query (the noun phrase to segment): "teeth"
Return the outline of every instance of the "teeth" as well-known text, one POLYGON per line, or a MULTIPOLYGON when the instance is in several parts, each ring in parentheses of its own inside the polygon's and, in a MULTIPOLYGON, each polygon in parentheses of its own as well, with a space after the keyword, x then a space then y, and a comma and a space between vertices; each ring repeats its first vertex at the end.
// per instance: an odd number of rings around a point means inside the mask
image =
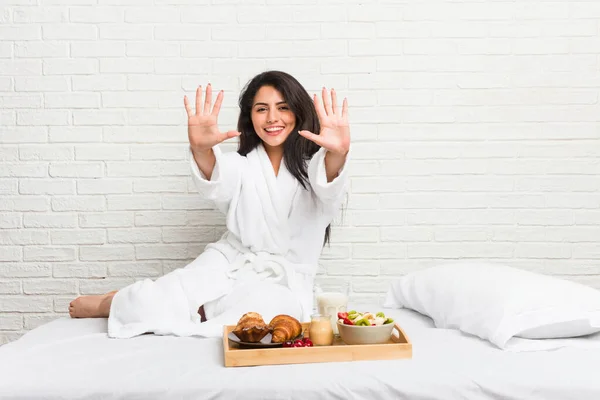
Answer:
POLYGON ((271 132, 279 131, 283 129, 282 127, 277 127, 279 128, 267 128, 264 130, 271 132))

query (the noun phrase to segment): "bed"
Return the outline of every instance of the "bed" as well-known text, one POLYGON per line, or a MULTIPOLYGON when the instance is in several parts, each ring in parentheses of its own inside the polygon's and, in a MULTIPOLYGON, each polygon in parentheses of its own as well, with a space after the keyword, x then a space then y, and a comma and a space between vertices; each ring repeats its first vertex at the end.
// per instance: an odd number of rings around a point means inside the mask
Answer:
POLYGON ((398 321, 413 342, 413 359, 230 368, 224 368, 222 341, 217 338, 180 337, 144 335, 130 339, 109 339, 106 334, 107 319, 80 320, 61 318, 34 329, 16 341, 0 347, 0 399, 9 399, 245 399, 479 399, 600 399, 600 349, 563 348, 558 350, 520 353, 500 350, 486 341, 454 330, 435 328, 431 319, 408 309, 388 309, 374 304, 352 305, 360 310, 381 310, 398 321))

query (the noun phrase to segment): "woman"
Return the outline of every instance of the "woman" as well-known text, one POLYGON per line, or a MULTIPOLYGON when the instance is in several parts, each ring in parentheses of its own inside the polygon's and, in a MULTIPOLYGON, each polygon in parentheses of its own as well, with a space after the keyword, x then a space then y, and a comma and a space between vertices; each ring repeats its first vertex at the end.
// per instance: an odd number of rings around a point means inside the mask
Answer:
POLYGON ((268 71, 255 76, 243 89, 239 100, 240 112, 237 131, 219 132, 217 120, 223 97, 223 90, 219 92, 212 110, 212 87, 207 85, 204 102, 202 86, 196 91, 195 111, 185 96, 184 103, 188 116, 188 131, 192 177, 200 194, 213 202, 226 216, 227 231, 219 241, 208 245, 203 253, 189 265, 152 281, 148 279, 137 282, 119 291, 97 296, 82 296, 70 303, 71 317, 108 317, 110 337, 131 337, 147 332, 161 334, 219 336, 223 324, 234 324, 243 313, 251 311, 262 313, 266 321, 282 312, 307 321, 313 306, 312 288, 323 243, 328 240, 330 225, 344 197, 348 181, 346 164, 350 141, 346 98, 340 110, 334 89, 329 93, 323 87, 321 100, 316 94, 312 100, 300 83, 290 75, 279 71, 268 71), (223 154, 218 146, 222 141, 238 136, 239 151, 223 154), (208 321, 200 324, 203 310, 208 321))

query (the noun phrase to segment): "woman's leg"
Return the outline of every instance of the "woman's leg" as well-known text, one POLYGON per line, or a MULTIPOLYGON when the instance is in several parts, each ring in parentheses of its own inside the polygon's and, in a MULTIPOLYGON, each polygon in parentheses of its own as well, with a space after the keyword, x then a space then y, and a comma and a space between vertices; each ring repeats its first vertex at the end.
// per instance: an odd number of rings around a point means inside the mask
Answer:
MULTIPOLYGON (((112 300, 117 291, 113 291, 102 295, 93 295, 81 296, 70 303, 69 309, 69 313, 72 318, 105 318, 109 317, 112 300)), ((204 252, 188 265, 183 268, 178 269, 158 278, 157 281, 170 280, 169 276, 173 279, 175 271, 186 270, 210 270, 212 265, 221 266, 217 269, 225 270, 224 266, 227 262, 226 258, 220 253, 212 249, 204 252)), ((198 312, 205 321, 204 311, 201 306, 198 312)), ((189 279, 193 282, 196 279, 189 279)))
POLYGON ((112 300, 117 291, 113 291, 102 295, 95 295, 81 296, 70 303, 69 309, 69 313, 72 318, 106 318, 109 316, 112 300))
MULTIPOLYGON (((200 314, 202 320, 206 319, 201 305, 208 301, 220 297, 229 285, 229 279, 226 274, 227 258, 219 251, 209 248, 188 265, 157 278, 155 281, 148 279, 141 280, 119 290, 121 294, 117 298, 116 308, 111 309, 116 291, 110 292, 103 295, 87 296, 81 296, 70 303, 69 314, 74 318, 94 318, 101 317, 113 319, 112 330, 115 335, 128 335, 144 326, 157 326, 159 330, 175 321, 189 320, 190 307, 200 314)), ((112 325, 109 320, 109 333, 112 325)))

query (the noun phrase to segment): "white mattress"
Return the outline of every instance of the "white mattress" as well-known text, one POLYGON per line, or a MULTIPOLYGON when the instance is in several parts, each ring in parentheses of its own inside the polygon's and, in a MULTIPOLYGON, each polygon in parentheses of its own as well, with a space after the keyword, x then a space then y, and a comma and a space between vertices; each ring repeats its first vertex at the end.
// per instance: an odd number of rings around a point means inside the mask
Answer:
POLYGON ((149 335, 124 340, 106 338, 106 319, 76 320, 65 318, 54 321, 29 332, 19 340, 0 347, 0 399, 210 399, 214 398, 273 399, 380 399, 562 399, 600 399, 600 393, 600 350, 565 348, 553 351, 529 353, 504 352, 479 339, 450 330, 435 329, 430 319, 408 310, 390 310, 375 306, 356 307, 361 310, 382 310, 396 319, 413 342, 413 358, 406 360, 376 361, 224 368, 222 343, 220 339, 164 337, 149 335))

